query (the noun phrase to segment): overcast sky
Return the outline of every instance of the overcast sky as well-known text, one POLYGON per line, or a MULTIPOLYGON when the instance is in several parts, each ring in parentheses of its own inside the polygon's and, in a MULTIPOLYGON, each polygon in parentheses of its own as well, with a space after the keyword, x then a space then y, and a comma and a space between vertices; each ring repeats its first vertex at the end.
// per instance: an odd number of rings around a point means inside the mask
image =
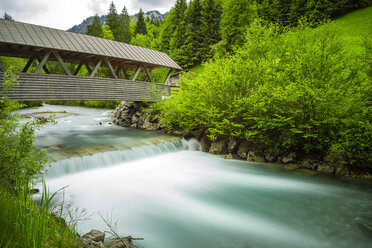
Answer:
MULTIPOLYGON (((111 0, 0 0, 0 14, 2 18, 5 11, 17 21, 25 22, 59 29, 66 30, 75 25, 80 23, 88 17, 96 14, 100 15, 107 14, 111 0)), ((176 0, 113 0, 119 14, 125 4, 126 7, 130 15, 138 13, 140 8, 142 8, 144 12, 151 10, 157 10, 163 14, 168 11, 174 4, 176 0)))

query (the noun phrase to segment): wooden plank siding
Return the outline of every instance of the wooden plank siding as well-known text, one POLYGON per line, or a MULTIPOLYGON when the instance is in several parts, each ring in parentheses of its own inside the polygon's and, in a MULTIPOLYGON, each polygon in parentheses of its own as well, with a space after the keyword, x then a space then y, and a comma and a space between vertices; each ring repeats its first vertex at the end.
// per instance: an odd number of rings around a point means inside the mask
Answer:
MULTIPOLYGON (((15 73, 18 77, 17 81, 19 85, 15 86, 8 92, 7 96, 13 100, 22 101, 45 100, 107 100, 146 101, 153 102, 159 100, 159 97, 170 95, 170 86, 139 81, 134 81, 118 79, 104 78, 95 78, 49 74, 15 73)), ((0 85, 1 87, 4 79, 4 73, 0 73, 0 85)))

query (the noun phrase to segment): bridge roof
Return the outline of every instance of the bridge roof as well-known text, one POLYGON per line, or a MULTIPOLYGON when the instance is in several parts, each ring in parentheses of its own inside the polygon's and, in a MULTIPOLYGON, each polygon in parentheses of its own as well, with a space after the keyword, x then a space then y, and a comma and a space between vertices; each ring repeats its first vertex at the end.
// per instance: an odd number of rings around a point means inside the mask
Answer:
POLYGON ((119 63, 130 65, 146 64, 150 68, 166 67, 180 70, 183 69, 166 54, 161 52, 124 43, 86 35, 69 32, 51 28, 20 22, 5 20, 0 18, 0 55, 19 57, 27 57, 35 51, 46 49, 52 49, 60 51, 62 56, 66 62, 76 62, 87 56, 87 58, 93 58, 96 56, 106 57, 115 60, 119 63))

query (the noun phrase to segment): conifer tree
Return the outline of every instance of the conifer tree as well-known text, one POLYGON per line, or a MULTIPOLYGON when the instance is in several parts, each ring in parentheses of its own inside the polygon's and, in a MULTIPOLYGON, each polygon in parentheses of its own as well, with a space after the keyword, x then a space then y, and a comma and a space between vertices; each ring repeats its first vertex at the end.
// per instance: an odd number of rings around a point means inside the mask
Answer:
POLYGON ((211 46, 217 43, 221 40, 220 29, 221 7, 218 1, 214 0, 204 0, 203 10, 202 14, 204 23, 203 24, 203 30, 204 38, 202 52, 201 50, 202 55, 201 55, 203 60, 206 60, 212 57, 212 51, 211 46))
POLYGON ((190 67, 201 63, 202 60, 201 55, 201 49, 204 41, 203 26, 204 22, 202 14, 202 6, 200 0, 192 0, 188 8, 186 18, 186 24, 187 22, 186 31, 186 40, 182 48, 183 52, 187 54, 185 63, 183 63, 183 66, 190 67))
POLYGON ((116 40, 120 39, 120 35, 119 18, 116 8, 113 2, 112 1, 109 8, 109 12, 107 15, 106 19, 106 23, 109 27, 113 34, 116 40))
POLYGON ((14 20, 10 15, 5 12, 3 18, 6 20, 14 21, 14 20))
POLYGON ((144 16, 144 14, 141 8, 140 11, 138 15, 135 29, 135 34, 143 34, 143 35, 147 34, 147 30, 145 21, 144 16))
POLYGON ((119 41, 127 43, 130 43, 132 34, 131 35, 130 24, 130 18, 127 11, 126 7, 124 6, 122 10, 121 16, 120 19, 120 24, 119 26, 120 30, 118 40, 119 41))
POLYGON ((100 19, 100 18, 97 13, 93 18, 93 22, 92 24, 87 26, 87 33, 85 34, 97 37, 102 37, 102 27, 100 19))
POLYGON ((224 11, 222 15, 221 24, 221 33, 223 45, 227 52, 231 52, 234 46, 239 46, 244 43, 244 39, 245 29, 252 21, 257 15, 255 8, 254 2, 250 0, 231 0, 225 2, 224 11))

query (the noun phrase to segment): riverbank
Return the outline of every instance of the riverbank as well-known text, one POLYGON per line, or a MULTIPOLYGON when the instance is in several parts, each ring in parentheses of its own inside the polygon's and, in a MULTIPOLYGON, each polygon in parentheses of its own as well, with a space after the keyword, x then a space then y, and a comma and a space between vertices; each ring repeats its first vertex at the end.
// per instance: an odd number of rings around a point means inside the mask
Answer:
MULTIPOLYGON (((170 133, 170 134, 184 136, 186 139, 191 138, 195 138, 201 143, 202 151, 217 155, 225 155, 224 158, 229 159, 236 159, 245 160, 250 162, 269 163, 278 165, 278 167, 294 170, 310 170, 319 173, 351 178, 372 180, 372 176, 370 171, 359 168, 349 168, 343 164, 335 163, 327 156, 321 156, 317 154, 312 154, 300 153, 293 151, 282 154, 275 151, 269 147, 258 147, 246 140, 238 139, 234 137, 229 137, 222 140, 210 140, 209 137, 202 133, 184 134, 182 129, 170 133)), ((115 125, 150 131, 162 132, 166 133, 167 131, 163 125, 159 121, 159 113, 149 108, 149 104, 141 102, 130 102, 122 101, 113 113, 111 119, 115 125)))

